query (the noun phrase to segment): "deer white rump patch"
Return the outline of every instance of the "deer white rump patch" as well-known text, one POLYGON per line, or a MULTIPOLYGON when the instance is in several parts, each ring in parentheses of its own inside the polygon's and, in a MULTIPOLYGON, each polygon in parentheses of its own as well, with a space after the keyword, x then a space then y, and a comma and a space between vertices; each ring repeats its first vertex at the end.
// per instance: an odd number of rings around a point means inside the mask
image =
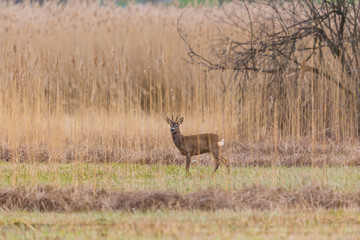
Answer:
POLYGON ((220 140, 222 141, 217 142, 217 145, 220 146, 224 146, 224 139, 220 140))

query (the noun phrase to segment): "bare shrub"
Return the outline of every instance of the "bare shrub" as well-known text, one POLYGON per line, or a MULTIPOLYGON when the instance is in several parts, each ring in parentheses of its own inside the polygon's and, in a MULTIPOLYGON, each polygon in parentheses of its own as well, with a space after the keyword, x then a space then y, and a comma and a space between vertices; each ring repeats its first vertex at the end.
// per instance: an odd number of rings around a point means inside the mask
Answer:
POLYGON ((191 63, 200 65, 205 71, 228 72, 228 77, 219 79, 223 85, 223 91, 227 92, 234 88, 238 90, 240 115, 247 114, 246 120, 240 116, 239 133, 250 138, 259 139, 265 135, 271 135, 275 142, 285 136, 291 136, 300 141, 301 136, 311 136, 311 141, 324 140, 328 137, 338 140, 357 137, 360 125, 359 116, 359 72, 359 25, 360 4, 355 1, 335 1, 327 0, 319 2, 310 0, 289 2, 280 0, 262 1, 238 1, 228 4, 222 4, 222 13, 212 12, 207 13, 208 21, 212 21, 218 33, 208 34, 207 43, 194 33, 192 28, 181 23, 186 16, 186 11, 178 20, 178 31, 187 48, 191 63), (199 41, 208 47, 209 51, 203 51, 197 47, 199 41))

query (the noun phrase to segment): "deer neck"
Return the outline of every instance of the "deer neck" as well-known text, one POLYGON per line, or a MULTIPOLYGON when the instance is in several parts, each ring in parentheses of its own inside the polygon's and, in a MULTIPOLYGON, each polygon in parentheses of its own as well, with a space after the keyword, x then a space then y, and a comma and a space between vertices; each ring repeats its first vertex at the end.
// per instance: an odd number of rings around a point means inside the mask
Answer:
POLYGON ((173 141, 176 146, 179 147, 184 141, 184 136, 179 132, 175 134, 172 134, 173 141))

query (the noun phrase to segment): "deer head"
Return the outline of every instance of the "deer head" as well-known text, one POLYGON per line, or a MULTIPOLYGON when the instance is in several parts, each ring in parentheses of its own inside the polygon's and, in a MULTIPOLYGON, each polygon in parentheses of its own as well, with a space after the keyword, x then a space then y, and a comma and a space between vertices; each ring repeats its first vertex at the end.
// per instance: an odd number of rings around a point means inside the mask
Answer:
POLYGON ((180 133, 180 129, 179 127, 182 123, 184 119, 182 116, 179 120, 178 117, 178 115, 174 121, 173 115, 172 118, 167 117, 167 122, 169 123, 170 127, 170 131, 173 135, 174 134, 180 133))

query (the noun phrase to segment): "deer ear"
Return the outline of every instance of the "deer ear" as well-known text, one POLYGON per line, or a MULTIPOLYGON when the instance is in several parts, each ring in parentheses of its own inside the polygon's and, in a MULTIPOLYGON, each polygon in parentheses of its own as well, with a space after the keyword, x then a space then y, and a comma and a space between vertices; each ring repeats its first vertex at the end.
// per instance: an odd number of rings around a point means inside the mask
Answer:
POLYGON ((172 120, 167 117, 166 119, 168 123, 168 124, 172 124, 172 120))
POLYGON ((182 116, 178 121, 177 120, 178 125, 182 124, 182 123, 184 119, 182 116))

